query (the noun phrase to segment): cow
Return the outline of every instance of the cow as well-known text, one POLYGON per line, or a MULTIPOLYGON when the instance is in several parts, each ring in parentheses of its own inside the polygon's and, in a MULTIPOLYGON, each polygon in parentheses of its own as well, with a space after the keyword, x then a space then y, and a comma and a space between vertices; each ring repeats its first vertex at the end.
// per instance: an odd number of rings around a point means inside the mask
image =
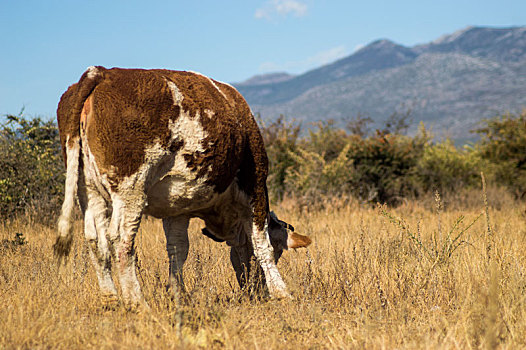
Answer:
POLYGON ((276 265, 284 249, 307 247, 312 242, 308 237, 293 232, 292 226, 280 220, 270 211, 266 184, 268 161, 261 133, 247 103, 234 87, 197 73, 184 71, 107 68, 93 65, 62 95, 57 110, 59 132, 66 169, 65 197, 58 223, 58 234, 53 250, 59 260, 64 260, 71 248, 73 233, 73 216, 77 198, 84 220, 84 231, 102 295, 107 300, 119 300, 111 272, 112 262, 116 267, 123 301, 128 307, 146 305, 136 274, 136 254, 134 241, 143 214, 162 219, 169 262, 170 286, 177 292, 184 289, 182 269, 188 254, 189 243, 187 230, 190 218, 201 218, 205 223, 202 233, 217 241, 225 241, 230 247, 230 259, 240 286, 245 289, 249 284, 250 261, 254 256, 258 263, 257 272, 271 298, 286 298, 290 295, 276 265))

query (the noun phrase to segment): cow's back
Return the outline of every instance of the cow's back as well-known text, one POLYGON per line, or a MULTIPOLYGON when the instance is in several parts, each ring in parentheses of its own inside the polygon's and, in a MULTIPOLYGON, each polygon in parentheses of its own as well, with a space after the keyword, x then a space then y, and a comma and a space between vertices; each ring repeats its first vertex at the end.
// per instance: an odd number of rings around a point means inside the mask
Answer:
MULTIPOLYGON (((245 101, 237 91, 229 85, 220 83, 196 73, 160 70, 119 69, 99 70, 102 77, 92 92, 89 118, 85 127, 89 146, 101 174, 107 175, 111 183, 117 185, 138 171, 147 161, 152 149, 161 150, 164 155, 159 162, 178 156, 176 160, 197 178, 203 179, 218 192, 224 191, 233 180, 241 165, 252 154, 247 154, 248 144, 253 137, 261 139, 257 126, 245 101)), ((252 173, 252 164, 241 171, 252 173)), ((160 171, 168 171, 169 165, 160 171)))

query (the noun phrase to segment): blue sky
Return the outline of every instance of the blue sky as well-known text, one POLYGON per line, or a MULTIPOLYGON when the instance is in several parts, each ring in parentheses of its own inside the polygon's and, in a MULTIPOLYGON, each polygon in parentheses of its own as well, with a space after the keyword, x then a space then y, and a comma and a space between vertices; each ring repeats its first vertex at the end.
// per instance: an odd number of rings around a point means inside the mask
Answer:
POLYGON ((274 71, 301 73, 350 54, 358 48, 377 39, 386 38, 407 46, 427 42, 470 25, 489 26, 521 26, 526 24, 526 1, 522 0, 432 0, 369 1, 339 0, 284 0, 234 1, 224 0, 150 1, 120 0, 110 1, 0 0, 0 115, 17 114, 24 106, 26 115, 54 118, 57 103, 64 90, 78 79, 87 66, 93 65, 193 70, 227 82, 243 81, 253 75, 274 71))

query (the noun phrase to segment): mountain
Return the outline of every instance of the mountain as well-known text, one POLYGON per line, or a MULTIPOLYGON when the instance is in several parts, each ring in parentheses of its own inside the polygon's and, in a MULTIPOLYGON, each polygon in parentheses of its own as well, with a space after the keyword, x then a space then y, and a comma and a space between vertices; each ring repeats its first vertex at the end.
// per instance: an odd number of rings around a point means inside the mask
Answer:
POLYGON ((428 44, 424 45, 415 46, 413 51, 421 53, 429 52, 450 53, 460 53, 472 56, 491 59, 501 62, 518 62, 522 60, 526 57, 526 27, 512 28, 494 28, 468 27, 450 35, 446 35, 428 44))
POLYGON ((254 76, 243 82, 237 83, 238 86, 242 86, 245 85, 249 86, 269 84, 278 83, 286 81, 291 79, 295 76, 284 72, 279 72, 275 73, 271 73, 259 75, 254 76))
POLYGON ((329 83, 350 77, 365 74, 374 71, 394 67, 408 63, 414 60, 417 55, 411 50, 387 40, 379 40, 363 48, 354 54, 327 65, 310 71, 282 82, 260 85, 237 84, 236 87, 240 87, 240 91, 250 104, 269 104, 289 101, 315 86, 329 83))
POLYGON ((347 57, 297 76, 288 76, 282 80, 251 80, 235 85, 245 97, 255 113, 260 113, 265 118, 273 118, 281 114, 303 121, 312 121, 330 119, 340 120, 355 116, 359 113, 369 115, 379 124, 396 110, 411 108, 411 116, 416 125, 421 119, 439 135, 447 135, 455 139, 468 139, 474 137, 469 131, 477 126, 481 119, 493 116, 504 111, 518 111, 526 106, 526 27, 501 28, 469 27, 452 34, 444 36, 432 42, 412 47, 405 47, 388 40, 378 40, 347 57))

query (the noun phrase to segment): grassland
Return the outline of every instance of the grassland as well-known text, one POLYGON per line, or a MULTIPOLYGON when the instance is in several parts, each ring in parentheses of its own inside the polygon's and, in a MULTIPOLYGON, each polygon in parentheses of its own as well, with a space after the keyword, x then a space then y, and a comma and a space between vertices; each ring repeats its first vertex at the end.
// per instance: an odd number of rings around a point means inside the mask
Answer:
POLYGON ((336 200, 323 206, 300 209, 295 200, 286 200, 273 208, 280 216, 294 225, 297 231, 310 236, 314 242, 308 249, 286 252, 278 265, 295 298, 289 301, 264 301, 250 300, 240 292, 229 262, 227 247, 200 235, 200 221, 193 221, 190 228, 191 250, 185 269, 185 279, 189 298, 178 310, 165 291, 168 265, 161 223, 148 218, 143 222, 137 241, 140 280, 151 311, 139 313, 128 312, 121 307, 111 310, 102 308, 94 271, 88 261, 87 247, 81 235, 81 221, 77 222, 74 247, 67 266, 59 270, 53 261, 52 250, 55 232, 24 217, 0 227, 0 348, 108 349, 131 348, 165 348, 288 349, 309 348, 313 349, 472 348, 526 349, 526 228, 523 207, 502 193, 494 192, 489 195, 489 232, 481 193, 471 193, 455 197, 439 210, 433 197, 424 202, 409 202, 395 209, 369 207, 353 201, 336 200), (15 238, 15 233, 22 233, 25 240, 15 238))

